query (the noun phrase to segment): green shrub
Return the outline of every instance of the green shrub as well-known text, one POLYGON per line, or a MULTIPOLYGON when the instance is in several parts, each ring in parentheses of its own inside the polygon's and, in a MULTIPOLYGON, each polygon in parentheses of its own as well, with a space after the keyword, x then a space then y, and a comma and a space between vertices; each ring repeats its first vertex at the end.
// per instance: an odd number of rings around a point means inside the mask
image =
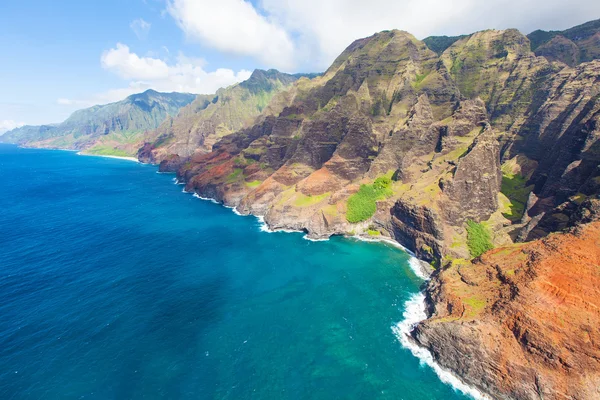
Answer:
POLYGON ((253 180, 255 181, 247 182, 246 181, 246 186, 250 188, 255 188, 259 186, 263 182, 259 180, 253 180))
POLYGON ((387 189, 391 187, 392 181, 389 177, 385 176, 381 176, 383 177, 378 177, 375 181, 373 185, 376 191, 377 190, 383 190, 387 189))
POLYGON ((226 183, 233 183, 239 180, 243 175, 243 170, 240 168, 235 168, 233 172, 227 176, 226 181, 226 183))
POLYGON ((359 191, 351 196, 349 198, 347 202, 347 213, 346 218, 351 223, 355 223, 367 220, 375 214, 377 208, 376 201, 391 196, 393 193, 390 188, 391 184, 391 180, 387 177, 381 177, 376 179, 374 184, 370 185, 361 184, 359 191))
POLYGON ((504 217, 514 222, 519 221, 522 217, 525 209, 529 194, 533 189, 533 185, 526 187, 527 179, 519 174, 513 174, 503 173, 501 191, 509 200, 511 203, 509 212, 503 213, 504 217))
POLYGON ((479 223, 469 220, 467 223, 467 244, 469 248, 470 253, 473 258, 477 257, 489 250, 493 249, 493 245, 491 241, 491 237, 489 231, 483 224, 479 223))

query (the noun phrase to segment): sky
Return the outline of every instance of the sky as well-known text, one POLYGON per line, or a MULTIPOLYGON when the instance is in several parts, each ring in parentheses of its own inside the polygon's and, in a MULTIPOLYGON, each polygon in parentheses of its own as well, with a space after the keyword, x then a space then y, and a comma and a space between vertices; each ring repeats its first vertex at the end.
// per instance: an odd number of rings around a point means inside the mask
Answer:
POLYGON ((600 0, 263 0, 0 0, 0 133, 18 126, 61 122, 77 109, 117 101, 150 88, 167 92, 213 93, 218 89, 247 79, 255 68, 275 68, 285 72, 322 72, 354 40, 387 29, 407 30, 420 39, 432 35, 457 35, 485 29, 516 28, 527 34, 536 29, 562 30, 600 17, 600 0))

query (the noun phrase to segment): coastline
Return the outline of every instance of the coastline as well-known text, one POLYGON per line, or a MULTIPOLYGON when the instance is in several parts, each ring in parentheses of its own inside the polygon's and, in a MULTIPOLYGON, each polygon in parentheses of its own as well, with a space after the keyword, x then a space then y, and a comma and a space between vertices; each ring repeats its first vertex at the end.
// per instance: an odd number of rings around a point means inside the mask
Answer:
POLYGON ((463 382, 461 378, 451 371, 443 368, 437 363, 428 349, 421 346, 413 340, 410 334, 416 325, 427 318, 426 309, 426 302, 424 293, 422 291, 412 296, 405 303, 403 317, 404 319, 396 324, 391 328, 394 334, 403 347, 408 350, 419 360, 421 365, 426 365, 432 369, 442 382, 450 386, 455 390, 460 392, 476 400, 493 400, 490 396, 482 392, 478 389, 463 382))
MULTIPOLYGON (((135 162, 138 163, 142 163, 136 158, 132 157, 114 156, 108 155, 90 154, 84 153, 80 151, 79 151, 75 154, 82 156, 90 156, 108 158, 117 159, 135 162)), ((78 151, 76 150, 69 150, 72 151, 78 151)))
MULTIPOLYGON (((421 365, 426 365, 432 369, 443 383, 447 384, 455 390, 477 400, 493 400, 489 396, 481 392, 476 388, 468 385, 452 372, 444 369, 435 361, 429 350, 421 346, 413 340, 410 334, 415 325, 427 318, 424 290, 410 296, 412 297, 404 303, 403 319, 390 328, 402 347, 411 352, 413 356, 419 359, 421 365)), ((358 235, 344 235, 345 238, 360 241, 376 243, 384 243, 395 247, 409 254, 409 265, 414 274, 425 282, 429 280, 432 272, 423 265, 424 261, 418 259, 413 252, 391 238, 383 237, 369 237, 358 235)), ((264 220, 264 216, 259 216, 239 213, 235 207, 228 206, 223 203, 212 198, 203 197, 195 192, 189 192, 183 188, 182 192, 204 201, 208 201, 232 210, 237 216, 254 216, 260 224, 259 229, 264 232, 271 233, 277 232, 296 233, 303 231, 284 229, 271 229, 264 220)), ((48 149, 74 152, 78 155, 120 159, 127 161, 133 161, 142 164, 139 160, 132 157, 126 157, 86 154, 68 149, 48 149)), ((312 241, 326 241, 330 238, 318 239, 310 239, 305 234, 304 239, 312 241)), ((175 185, 186 185, 175 177, 172 180, 175 185)), ((157 173, 166 174, 170 173, 157 171, 157 173)))
MULTIPOLYGON (((453 372, 445 369, 437 363, 428 349, 420 345, 412 338, 411 333, 416 325, 427 319, 425 289, 414 294, 404 304, 403 319, 390 328, 402 347, 410 351, 412 355, 418 359, 421 364, 431 368, 441 381, 455 390, 475 400, 493 400, 492 398, 475 387, 467 384, 457 375, 453 372)), ((426 262, 417 258, 413 252, 391 238, 383 237, 376 238, 359 235, 348 236, 344 234, 344 238, 366 242, 388 244, 401 250, 409 255, 409 267, 417 277, 426 282, 432 277, 433 269, 426 262)), ((261 232, 270 233, 282 232, 287 233, 304 233, 301 231, 282 228, 278 229, 271 229, 262 216, 258 216, 250 214, 242 214, 238 212, 235 206, 228 206, 223 203, 212 198, 203 197, 195 192, 187 192, 184 187, 183 193, 191 194, 196 198, 216 204, 232 210, 237 216, 254 216, 260 224, 259 228, 261 232)), ((304 240, 315 241, 328 241, 330 238, 318 239, 313 239, 304 234, 304 240)), ((176 178, 172 178, 175 185, 185 185, 176 178)))

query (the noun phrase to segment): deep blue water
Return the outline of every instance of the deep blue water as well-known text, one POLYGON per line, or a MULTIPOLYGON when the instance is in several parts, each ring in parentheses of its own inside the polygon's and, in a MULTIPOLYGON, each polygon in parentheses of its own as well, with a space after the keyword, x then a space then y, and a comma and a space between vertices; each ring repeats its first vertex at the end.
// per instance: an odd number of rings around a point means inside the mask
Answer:
POLYGON ((407 254, 394 247, 339 238, 324 242, 309 242, 300 234, 260 232, 256 217, 239 217, 224 207, 194 198, 173 184, 173 175, 157 174, 154 167, 121 160, 79 156, 71 152, 21 149, 0 144, 0 399, 464 399, 401 346, 391 327, 402 319, 404 303, 417 291, 422 282, 409 268, 407 254))

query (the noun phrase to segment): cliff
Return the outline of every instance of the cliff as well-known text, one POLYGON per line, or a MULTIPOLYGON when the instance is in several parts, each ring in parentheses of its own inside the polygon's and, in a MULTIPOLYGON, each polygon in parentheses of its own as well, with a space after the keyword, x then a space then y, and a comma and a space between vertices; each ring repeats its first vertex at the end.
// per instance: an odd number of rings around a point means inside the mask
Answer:
POLYGON ((286 102, 285 97, 278 99, 276 95, 289 88, 292 83, 305 76, 285 74, 275 70, 255 70, 248 80, 226 88, 219 89, 216 94, 199 96, 195 101, 182 109, 177 115, 173 115, 164 120, 157 129, 149 133, 145 138, 146 143, 139 153, 140 159, 148 163, 158 163, 170 155, 174 154, 184 157, 188 157, 195 153, 206 153, 211 151, 214 144, 223 137, 255 123, 256 118, 261 115, 268 115, 273 112, 279 113, 282 107, 277 105, 278 101, 286 102))
POLYGON ((490 30, 453 38, 429 38, 422 43, 407 32, 392 30, 353 42, 321 77, 300 80, 274 97, 275 101, 254 122, 216 141, 211 148, 163 157, 159 170, 175 172, 188 190, 236 207, 239 212, 262 215, 270 227, 303 230, 312 238, 321 238, 335 234, 381 236, 395 239, 438 269, 427 291, 431 318, 419 325, 413 336, 443 365, 482 390, 502 399, 564 398, 583 399, 598 397, 597 307, 599 225, 593 221, 600 188, 600 62, 591 51, 589 60, 580 56, 567 63, 553 54, 533 51, 529 38, 516 30, 490 30))
POLYGON ((600 223, 598 219, 599 203, 583 205, 589 222, 570 229, 564 233, 556 233, 537 241, 495 249, 472 262, 457 261, 435 274, 427 289, 430 318, 419 324, 413 332, 414 338, 429 350, 441 365, 454 371, 465 381, 500 399, 600 399, 600 289, 600 223), (595 217, 589 218, 589 208, 595 208, 595 217))
POLYGON ((388 31, 354 42, 338 57, 324 75, 310 80, 302 79, 273 98, 280 99, 250 125, 215 142, 210 153, 204 147, 167 156, 161 170, 177 172, 187 189, 237 207, 240 212, 262 215, 271 227, 306 230, 311 237, 326 237, 333 234, 365 234, 389 236, 415 251, 421 258, 439 265, 445 257, 469 258, 474 253, 469 244, 468 221, 480 222, 494 245, 531 240, 562 228, 579 202, 598 193, 596 166, 600 160, 597 150, 598 84, 600 61, 592 61, 573 68, 533 54, 528 38, 515 30, 499 31, 489 30, 444 41, 449 46, 439 55, 405 31, 388 31), (377 192, 372 190, 376 179, 389 178, 388 187, 377 192))

